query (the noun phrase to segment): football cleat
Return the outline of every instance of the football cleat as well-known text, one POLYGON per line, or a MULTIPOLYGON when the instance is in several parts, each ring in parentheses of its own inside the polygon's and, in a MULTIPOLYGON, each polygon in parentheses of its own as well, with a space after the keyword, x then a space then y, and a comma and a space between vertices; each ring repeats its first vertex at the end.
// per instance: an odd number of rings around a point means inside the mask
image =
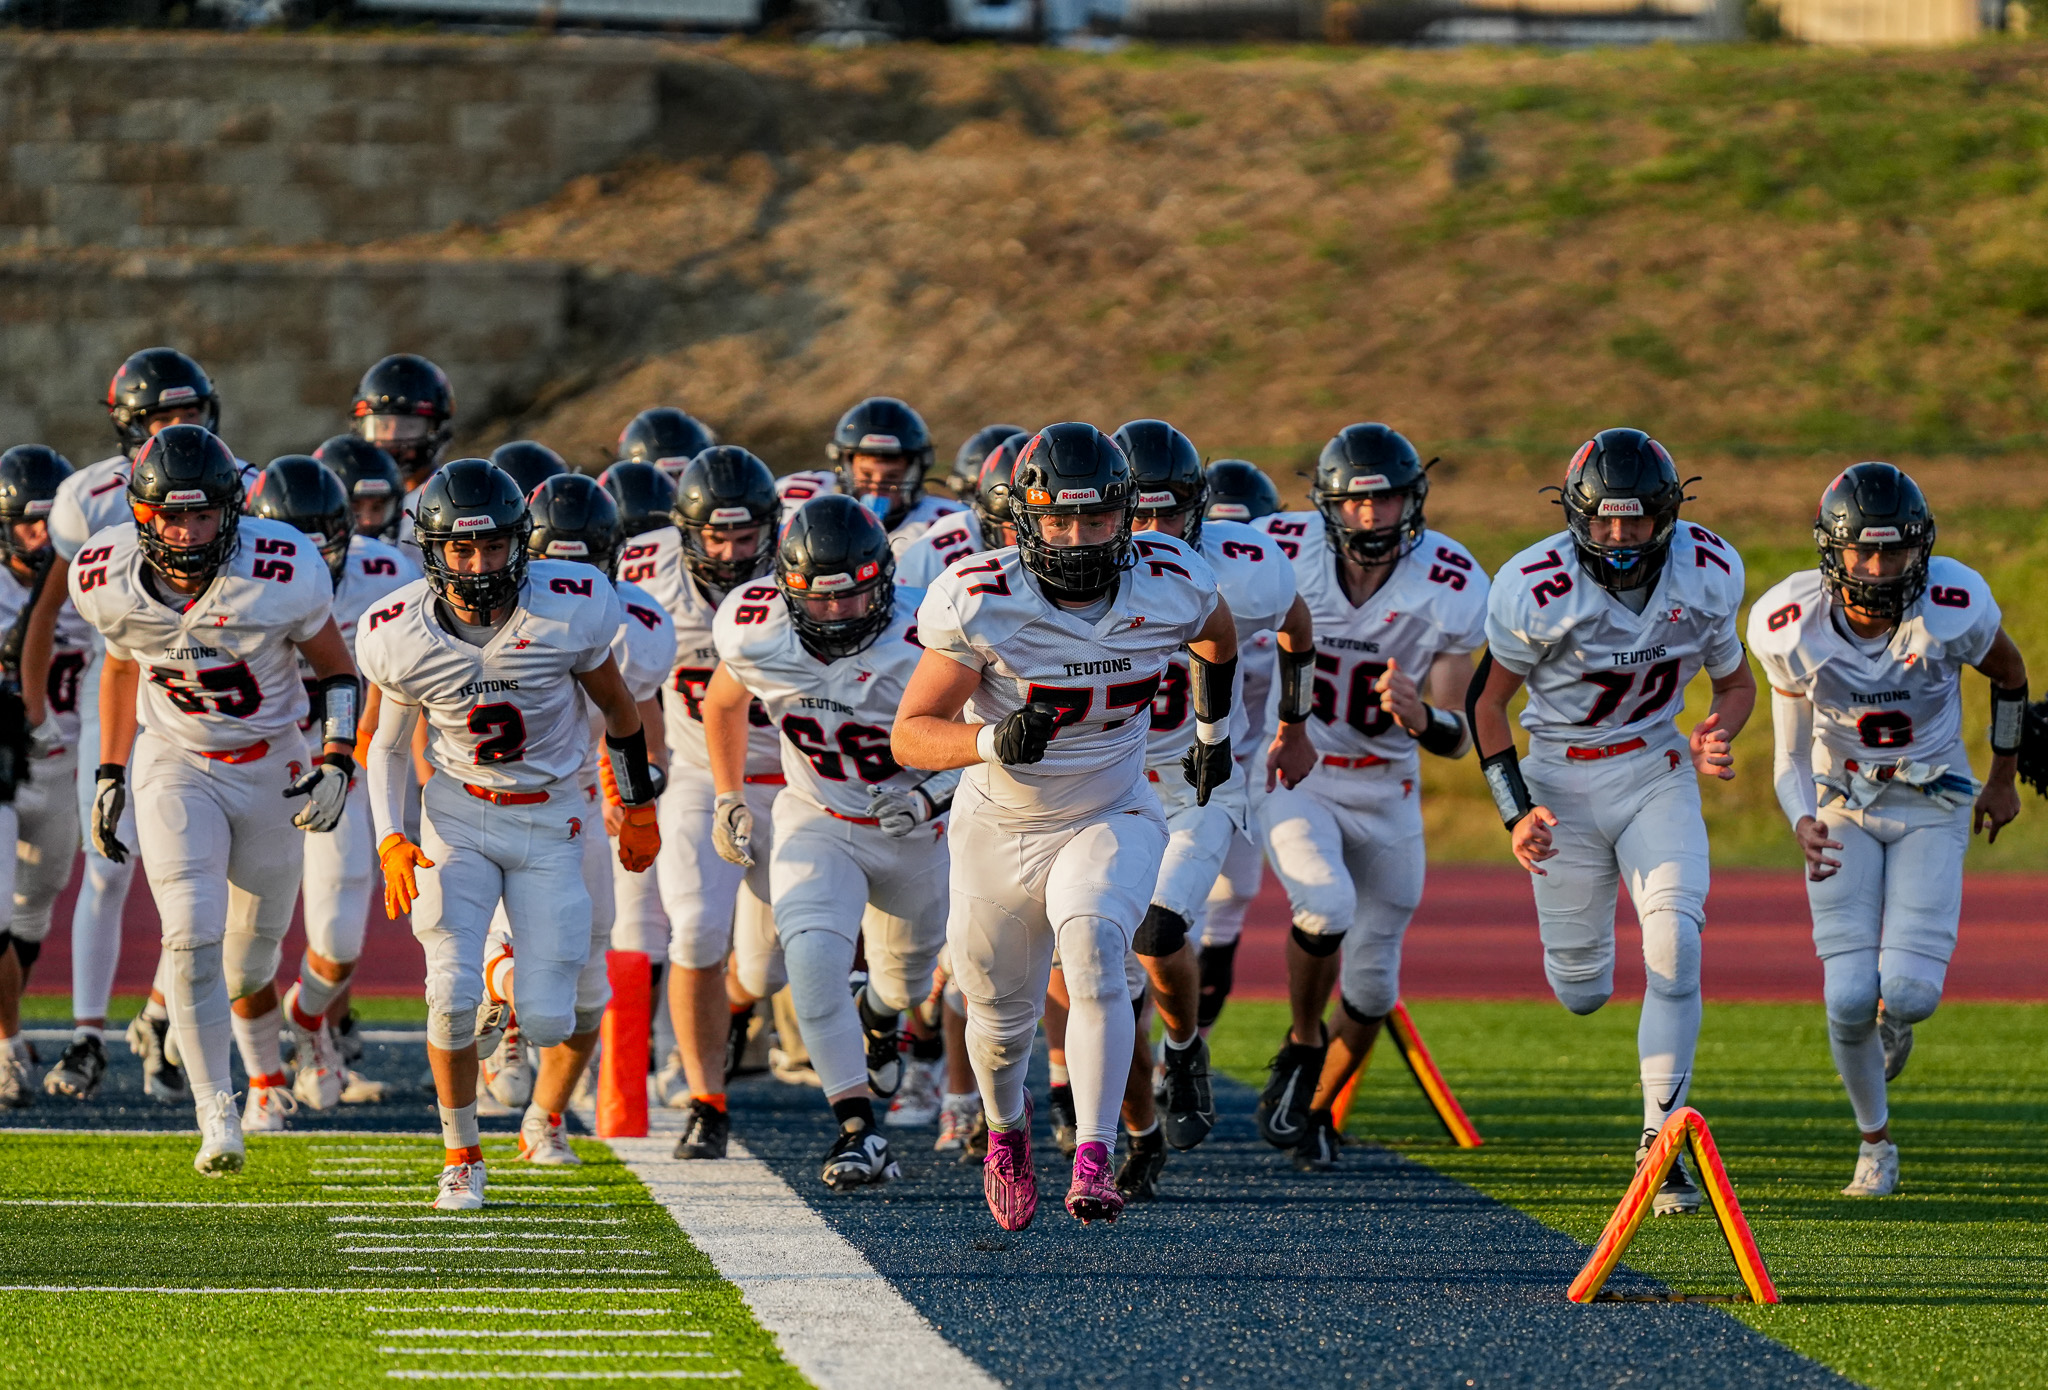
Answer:
POLYGON ((962 1163, 981 1163, 985 1161, 989 1152, 990 1132, 985 1111, 977 1104, 967 1131, 965 1146, 962 1152, 962 1163))
POLYGON ((345 1080, 339 1097, 343 1104, 372 1104, 384 1102, 388 1096, 388 1088, 385 1082, 369 1079, 351 1069, 345 1072, 345 1080))
POLYGON ((203 1143, 194 1160, 194 1168, 201 1176, 216 1177, 241 1173, 244 1167, 246 1146, 232 1091, 223 1091, 208 1100, 198 1102, 197 1112, 203 1143))
POLYGON ((329 1024, 341 1059, 347 1066, 354 1067, 361 1059, 365 1050, 365 1043, 360 1033, 358 1016, 352 1007, 337 1021, 329 1016, 329 1024))
POLYGON ((346 1079, 346 1068, 327 1022, 323 1017, 315 1029, 305 1029, 296 1022, 294 1009, 300 986, 296 982, 287 993, 282 1010, 286 1031, 292 1042, 296 1064, 293 1091, 299 1101, 314 1111, 330 1109, 339 1104, 346 1079))
POLYGON ((518 1142, 518 1160, 544 1166, 577 1166, 583 1162, 567 1141, 562 1116, 543 1113, 530 1113, 522 1122, 518 1142))
POLYGON ((1217 1120, 1210 1077, 1207 1042, 1198 1035, 1189 1046, 1183 1048, 1165 1047, 1164 1058, 1166 1098, 1162 1107, 1161 1126, 1167 1142, 1176 1150, 1189 1150, 1200 1144, 1212 1130, 1217 1120))
POLYGON ((503 1001, 487 999, 478 1012, 474 1036, 479 1058, 489 1057, 496 1053, 504 1033, 511 1022, 511 1006, 503 1001))
POLYGON ((44 1089, 48 1094, 65 1096, 80 1100, 88 1099, 99 1087, 107 1070, 108 1060, 104 1045, 100 1038, 88 1035, 74 1037, 44 1080, 44 1089))
POLYGON ((507 1023, 497 1048, 481 1064, 481 1079, 494 1098, 507 1107, 522 1107, 531 1102, 534 1079, 534 1072, 521 1031, 515 1017, 507 1023))
POLYGON ((1312 1110, 1305 1135, 1290 1153, 1294 1168, 1303 1172, 1324 1172, 1334 1170, 1338 1165, 1338 1156, 1342 1141, 1328 1110, 1312 1110))
POLYGON ((706 1102, 692 1099, 690 1103, 690 1115, 673 1155, 676 1159, 724 1159, 727 1155, 729 1132, 729 1117, 725 1112, 706 1102))
POLYGON ((28 1107, 33 1101, 33 1080, 26 1055, 16 1052, 8 1042, 0 1042, 0 1109, 18 1109, 28 1107))
POLYGON ((779 1082, 791 1085, 816 1087, 820 1085, 818 1075, 808 1059, 776 1046, 769 1049, 769 1072, 779 1082))
POLYGON ((927 1062, 913 1058, 908 1061, 903 1085, 889 1107, 885 1122, 894 1127, 922 1127, 934 1123, 938 1118, 942 1102, 944 1069, 943 1059, 927 1062))
POLYGON ((663 1107, 674 1109, 688 1109, 692 1102, 686 1070, 684 1066, 681 1050, 677 1047, 671 1050, 661 1068, 655 1073, 654 1082, 655 1094, 663 1107))
POLYGON ((947 1153, 962 1152, 967 1145, 969 1134, 981 1113, 979 1094, 970 1093, 965 1095, 948 1095, 943 1099, 939 1119, 939 1133, 933 1147, 936 1152, 947 1153))
POLYGON ((285 1086, 262 1086, 252 1083, 249 1089, 241 1126, 244 1133, 277 1133, 286 1131, 288 1118, 296 1112, 298 1101, 290 1088, 285 1086))
POLYGON ((1014 1129, 1000 1132, 989 1131, 983 1169, 985 1199, 998 1225, 1009 1231, 1020 1231, 1028 1227, 1036 1213, 1039 1195, 1030 1149, 1030 1111, 1028 1101, 1023 1119, 1014 1129))
POLYGON ((169 1020, 157 1020, 140 1013, 131 1022, 126 1032, 126 1040, 131 1052, 142 1059, 144 1093, 152 1099, 169 1104, 183 1104, 190 1100, 189 1088, 182 1068, 172 1059, 169 1020))
POLYGON ((1167 1146, 1162 1129, 1155 1127, 1152 1132, 1141 1136, 1129 1136, 1130 1147, 1116 1171, 1115 1184, 1127 1203, 1151 1202, 1157 1198, 1158 1181, 1166 1164, 1167 1146))
POLYGON ((1320 1077, 1327 1044, 1312 1047, 1295 1043, 1289 1037, 1270 1064, 1268 1081, 1260 1096, 1255 1115, 1261 1136, 1273 1147, 1292 1150, 1306 1135, 1313 1092, 1320 1077))
MULTIPOLYGON (((744 1057, 752 1015, 752 1008, 730 1012, 725 1044, 724 1063, 724 1075, 729 1079, 739 1075, 744 1057)), ((677 1064, 680 1064, 680 1049, 672 1054, 677 1064)))
POLYGON ((1067 1212, 1085 1225, 1099 1220, 1112 1224, 1120 1215, 1125 1205, 1125 1198, 1110 1172, 1108 1147, 1098 1140, 1078 1146, 1074 1161, 1072 1182, 1065 1201, 1067 1212))
POLYGON ((890 1153, 887 1140, 876 1127, 864 1126, 850 1130, 843 1130, 825 1156, 820 1177, 827 1187, 839 1192, 850 1191, 860 1186, 881 1184, 901 1177, 900 1167, 890 1153))
POLYGON ((1913 1024, 1894 1019, 1880 1002, 1878 1018, 1878 1028, 1885 1059, 1885 1078, 1888 1083, 1895 1081, 1906 1066, 1914 1045, 1913 1024))
POLYGON ((1873 1143, 1866 1141, 1860 1144, 1857 1162, 1850 1184, 1842 1190, 1842 1195, 1852 1197, 1884 1197, 1896 1191, 1899 1179, 1899 1157, 1896 1145, 1888 1141, 1873 1143))
MULTIPOLYGON (((1673 1164, 1653 1200, 1652 1211, 1655 1216, 1686 1215, 1699 1210, 1703 1195, 1691 1176, 1687 1159, 1682 1154, 1673 1164)), ((1646 1160, 1651 1145, 1657 1137, 1658 1130, 1646 1128, 1643 1132, 1636 1155, 1638 1168, 1646 1160)))
POLYGON ((481 1209, 485 1204, 486 1165, 480 1162, 449 1164, 444 1167, 437 1181, 436 1194, 430 1204, 433 1209, 448 1211, 464 1211, 481 1209))
POLYGON ((857 1007, 866 1044, 866 1066, 870 1087, 876 1097, 884 1099, 894 1098, 902 1086, 906 1069, 906 1059, 901 1049, 900 1016, 889 1014, 878 1028, 867 1005, 865 981, 858 983, 857 1007))
POLYGON ((1077 1113, 1070 1084, 1055 1084, 1049 1090, 1049 1109, 1053 1136, 1064 1157, 1071 1160, 1075 1154, 1078 1142, 1077 1113))

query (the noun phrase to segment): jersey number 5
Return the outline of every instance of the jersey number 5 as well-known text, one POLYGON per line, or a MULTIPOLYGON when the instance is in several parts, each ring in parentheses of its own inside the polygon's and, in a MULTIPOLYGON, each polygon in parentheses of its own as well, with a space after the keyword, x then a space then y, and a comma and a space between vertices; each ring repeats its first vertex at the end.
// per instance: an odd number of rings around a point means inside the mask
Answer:
POLYGON ((240 719, 252 717, 262 706, 262 693, 247 665, 239 662, 231 666, 210 669, 190 674, 177 668, 158 666, 149 667, 149 682, 162 689, 175 708, 187 714, 205 714, 210 700, 214 713, 240 719))

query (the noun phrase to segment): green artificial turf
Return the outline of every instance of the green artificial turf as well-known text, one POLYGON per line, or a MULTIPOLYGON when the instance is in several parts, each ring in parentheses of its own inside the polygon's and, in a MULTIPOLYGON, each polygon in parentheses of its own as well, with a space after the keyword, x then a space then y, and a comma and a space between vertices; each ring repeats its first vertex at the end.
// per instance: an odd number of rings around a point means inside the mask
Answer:
MULTIPOLYGON (((1783 1301, 1773 1308, 1731 1304, 1733 1316, 1851 1378, 1879 1388, 2048 1384, 2048 1162, 2038 1138, 2048 1123, 2048 1080, 2034 1066, 2048 1048, 2048 1006, 1949 1004, 1920 1027, 1909 1067, 1892 1089, 1892 1133, 1902 1153, 1902 1190, 1892 1198, 1862 1202, 1837 1195, 1852 1173, 1859 1138, 1829 1056, 1819 1001, 1811 1005, 1708 1003, 1692 1101, 1707 1119, 1783 1301)), ((1358 1091, 1347 1133, 1386 1144, 1589 1244, 1595 1240, 1630 1178, 1641 1115, 1634 1042, 1638 1010, 1618 1003, 1580 1019, 1552 1004, 1423 1002, 1410 1012, 1444 1075, 1486 1142, 1475 1151, 1451 1148, 1396 1054, 1383 1041, 1358 1091)), ((1738 1293, 1742 1287, 1711 1216, 1646 1221, 1626 1261, 1686 1293, 1738 1293)), ((1210 1042, 1219 1067, 1257 1086, 1286 1026, 1284 1005, 1232 1001, 1210 1042)))
MULTIPOLYGON (((332 1387, 394 1384, 387 1372, 682 1370, 748 1385, 803 1386, 743 1302, 603 1143, 575 1140, 585 1165, 512 1176, 511 1145, 487 1140, 494 1202, 480 1213, 430 1214, 423 1203, 441 1159, 434 1140, 311 1135, 252 1138, 244 1176, 211 1181, 193 1174, 190 1137, 8 1135, 0 1173, 0 1285, 58 1285, 84 1292, 0 1291, 0 1372, 10 1384, 37 1387, 332 1387), (247 1288, 314 1292, 226 1293, 94 1291, 106 1287, 173 1290, 247 1288), (77 1200, 206 1203, 200 1206, 38 1205, 77 1200), (461 1334, 493 1330, 551 1330, 556 1336, 488 1338, 461 1334), (460 1250, 417 1251, 421 1238, 460 1250), (441 1328, 440 1336, 392 1335, 441 1328), (430 1270, 352 1267, 426 1265, 430 1270)), ((490 1384, 466 1375, 430 1383, 490 1384)))

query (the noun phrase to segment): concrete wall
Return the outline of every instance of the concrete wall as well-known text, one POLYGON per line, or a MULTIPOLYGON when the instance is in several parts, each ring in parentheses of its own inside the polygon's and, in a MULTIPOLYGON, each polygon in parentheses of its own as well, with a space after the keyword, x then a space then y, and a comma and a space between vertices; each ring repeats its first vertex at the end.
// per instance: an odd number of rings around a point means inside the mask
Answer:
POLYGON ((495 218, 552 195, 568 179, 609 167, 653 138, 661 119, 661 69, 676 52, 664 44, 625 40, 500 40, 88 35, 0 37, 0 130, 7 152, 0 174, 0 244, 148 248, 364 241, 495 218))
POLYGON ((0 442, 48 442, 80 465, 114 452, 103 400, 107 381, 123 357, 141 347, 164 343, 192 353, 212 374, 224 397, 222 434, 241 456, 259 464, 280 453, 306 450, 342 428, 362 368, 390 351, 418 351, 440 363, 452 377, 460 416, 475 419, 514 411, 560 369, 571 348, 573 279, 567 268, 547 262, 408 262, 306 257, 239 260, 131 256, 47 258, 37 263, 0 263, 0 442))

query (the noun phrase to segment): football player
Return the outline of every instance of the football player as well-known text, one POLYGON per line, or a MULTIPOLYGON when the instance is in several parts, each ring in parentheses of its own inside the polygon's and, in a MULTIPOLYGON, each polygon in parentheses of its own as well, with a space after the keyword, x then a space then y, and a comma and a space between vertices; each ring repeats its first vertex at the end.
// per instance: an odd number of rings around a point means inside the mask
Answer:
POLYGON ((645 869, 659 845, 652 808, 655 792, 639 711, 611 653, 625 615, 611 584, 584 564, 527 558, 533 519, 513 479, 484 459, 450 462, 428 481, 413 515, 427 574, 371 611, 357 643, 365 673, 378 690, 367 778, 391 916, 408 911, 427 956, 428 1054, 434 1072, 445 1155, 432 1206, 445 1211, 482 1207, 486 1180, 476 1118, 477 1054, 497 1041, 479 1021, 487 929, 502 898, 518 958, 521 1024, 536 1046, 549 1048, 597 1030, 599 1015, 579 1007, 578 984, 590 948, 592 907, 583 872, 583 836, 599 833, 582 782, 591 740, 585 695, 605 719, 605 750, 625 808, 619 853, 629 869, 645 869), (436 772, 425 788, 421 844, 403 833, 403 800, 413 725, 423 710, 431 726, 428 753, 436 772))
MULTIPOLYGON (((49 534, 57 556, 29 629, 23 655, 24 696, 33 718, 43 697, 39 692, 54 672, 51 640, 69 590, 68 569, 79 550, 100 530, 133 521, 127 491, 132 459, 157 432, 174 424, 218 425, 221 400, 212 382, 197 362, 172 348, 140 350, 123 362, 110 383, 106 402, 120 452, 72 473, 60 486, 49 516, 49 534)), ((120 949, 122 915, 135 866, 110 863, 86 833, 84 874, 72 914, 73 1039, 43 1082, 48 1093, 83 1099, 95 1091, 105 1073, 104 1024, 120 949)), ((142 1057, 145 1094, 176 1105, 191 1099, 183 1069, 177 1062, 166 1000, 169 957, 161 954, 150 1000, 128 1027, 128 1045, 142 1057)), ((100 682, 105 644, 95 629, 77 695, 81 768, 94 767, 100 744, 100 682)), ((75 781, 80 827, 90 827, 95 779, 81 775, 75 781)), ((124 843, 134 844, 133 817, 118 831, 124 843)), ((238 461, 245 487, 256 470, 238 461)))
POLYGON ((1919 486, 1891 464, 1866 462, 1845 470, 1824 490, 1814 530, 1821 567, 1799 572, 1770 589, 1750 610, 1749 639, 1773 688, 1776 793, 1805 858, 1814 941, 1825 972, 1824 996, 1831 1050, 1862 1138, 1847 1196, 1881 1198, 1897 1190, 1900 1157, 1888 1129, 1887 1083, 1897 1077, 1912 1047, 1912 1025, 1935 1012, 1957 938, 1964 857, 1971 833, 1985 830, 1989 843, 2020 811, 2015 776, 2027 698, 2026 667, 1983 577, 1953 559, 1933 554, 1937 526, 1919 486), (1977 668, 1991 682, 1991 764, 1981 789, 1971 777, 1962 735, 1961 671, 1977 668))
POLYGON ((489 461, 512 477, 528 499, 547 480, 570 471, 560 455, 547 446, 531 440, 515 440, 499 446, 489 455, 489 461))
POLYGON ((900 586, 926 588, 951 564, 980 552, 1014 545, 1014 533, 1009 520, 1009 488, 1016 457, 1031 436, 1019 430, 1002 440, 986 454, 972 487, 962 496, 968 508, 935 522, 918 540, 903 549, 897 559, 897 581, 900 586))
POLYGON ((1335 1166, 1339 1141, 1330 1113, 1398 999, 1401 944, 1424 885, 1425 858, 1420 800, 1420 753, 1461 758, 1471 743, 1460 705, 1473 673, 1470 654, 1483 643, 1488 584, 1466 548, 1426 525, 1427 467, 1407 438, 1382 423, 1346 426, 1321 451, 1310 495, 1324 528, 1324 543, 1306 545, 1291 566, 1315 628, 1312 648, 1280 651, 1280 728, 1306 729, 1322 767, 1315 779, 1274 789, 1259 806, 1265 852, 1289 897, 1292 925, 1287 955, 1292 1020, 1256 1112, 1262 1135, 1307 1171, 1335 1166), (1322 1020, 1334 982, 1341 1006, 1333 1035, 1322 1020))
POLYGON ((239 514, 244 492, 238 463, 224 444, 202 425, 179 424, 161 430, 139 450, 126 486, 135 521, 103 530, 75 555, 68 577, 73 603, 104 639, 99 763, 89 831, 105 858, 120 864, 130 851, 119 835, 133 771, 136 842, 155 894, 171 967, 170 1013, 197 1107, 202 1139, 194 1168, 208 1177, 241 1171, 245 1130, 280 1131, 295 1105, 282 1068, 276 973, 301 874, 304 829, 330 834, 343 819, 354 766, 357 685, 354 664, 331 615, 332 582, 318 552, 296 528, 239 514), (324 710, 314 762, 298 726, 310 706, 297 661, 305 656, 324 710), (247 1112, 237 1122, 227 1056, 231 1029, 249 1078, 247 1112), (296 816, 285 817, 282 798, 306 797, 296 816), (136 717, 137 689, 146 699, 146 718, 136 717))
POLYGON ((881 518, 898 556, 937 520, 963 510, 959 503, 926 493, 923 482, 932 464, 934 452, 929 431, 917 412, 900 400, 890 397, 870 397, 855 405, 840 418, 826 452, 836 471, 839 491, 856 497, 881 518))
MULTIPOLYGON (((294 1095, 314 1111, 333 1108, 352 1087, 358 1100, 382 1098, 380 1084, 351 1076, 331 1023, 347 1014, 347 984, 362 953, 378 863, 367 800, 354 797, 334 832, 305 836, 302 893, 307 944, 297 977, 282 1002, 285 1025, 295 1046, 294 1095)), ((417 568, 394 546, 354 531, 352 499, 340 478, 312 456, 289 455, 273 460, 258 477, 246 503, 248 514, 290 526, 312 538, 333 582, 332 618, 353 660, 359 623, 366 612, 395 590, 421 577, 417 568)), ((309 661, 302 654, 299 671, 314 702, 301 730, 321 722, 320 688, 309 661)))
MULTIPOLYGON (((1561 491, 1568 527, 1516 555, 1497 574, 1488 598, 1487 647, 1467 700, 1481 765, 1520 864, 1531 873, 1548 979, 1560 1003, 1578 1015, 1598 1010, 1613 992, 1615 887, 1625 882, 1641 925, 1648 983, 1638 1031, 1643 1130, 1636 1161, 1689 1091, 1701 1018, 1700 939, 1710 869, 1698 778, 1733 778, 1731 742, 1753 710, 1756 691, 1735 622, 1743 594, 1743 562, 1730 544, 1703 527, 1679 520, 1685 487, 1667 450, 1638 429, 1603 430, 1574 453, 1561 491), (1702 667, 1713 681, 1710 711, 1686 736, 1676 726, 1685 687, 1702 667), (1529 759, 1519 760, 1505 710, 1514 693, 1526 684, 1530 695, 1520 721, 1531 737, 1529 759)), ((1702 1196, 1681 1160, 1652 1201, 1658 1216, 1696 1211, 1702 1196)))
POLYGON ((1232 773, 1228 732, 1237 644, 1235 629, 1205 560, 1169 535, 1132 535, 1139 490, 1122 449, 1092 425, 1066 422, 1043 429, 1025 446, 1014 471, 1011 510, 1019 545, 950 567, 920 604, 918 634, 926 649, 897 716, 891 750, 904 767, 967 770, 955 799, 948 954, 968 1007, 967 1041, 990 1129, 983 1189, 998 1224, 1013 1231, 1029 1225, 1037 1207, 1024 1084, 1035 1029, 1057 949, 1070 998, 1067 1056, 1077 1109, 1077 1147, 1066 1209, 1080 1221, 1115 1220, 1125 1205, 1109 1167, 1116 1117, 1135 1041, 1130 948, 1157 879, 1168 831, 1144 772, 1150 709, 1175 651, 1188 646, 1197 732, 1183 771, 1203 803, 1232 773))
MULTIPOLYGON (((9 879, 10 919, 0 931, 0 1108, 27 1107, 34 1097, 27 1040, 20 1033, 19 1002, 51 925, 54 902, 67 881, 80 839, 74 790, 78 731, 77 690, 94 634, 66 597, 59 612, 47 672, 40 692, 44 712, 38 738, 28 748, 27 779, 13 785, 8 824, 0 826, 0 845, 13 844, 15 855, 0 854, 0 876, 9 879)), ((0 455, 0 618, 10 672, 41 583, 46 583, 56 558, 48 537, 48 519, 59 485, 73 472, 68 461, 44 445, 18 445, 0 455)))
POLYGON ((838 474, 831 470, 802 470, 777 477, 775 484, 782 511, 781 519, 786 524, 806 502, 816 497, 835 494, 840 491, 838 474))
POLYGON ((945 486, 962 505, 971 508, 984 461, 1000 445, 1012 436, 1022 434, 1028 438, 1030 432, 1009 424, 989 424, 974 432, 959 446, 954 459, 951 473, 944 481, 945 486))
POLYGON ((395 542, 401 518, 401 501, 407 488, 395 460, 384 449, 352 434, 340 434, 325 440, 311 455, 340 477, 351 503, 354 529, 357 533, 382 542, 395 542))
POLYGON ((691 459, 717 443, 715 434, 697 418, 675 407, 656 407, 641 411, 622 430, 615 447, 615 461, 655 465, 673 482, 678 481, 691 459))
POLYGON ((744 791, 750 697, 759 699, 780 731, 787 788, 776 800, 770 876, 776 926, 800 1031, 839 1129, 820 1170, 827 1187, 845 1190, 901 1176, 874 1114, 873 1099, 895 1095, 903 1079, 899 1026, 901 1014, 926 999, 944 930, 945 816, 960 774, 907 771, 890 755, 889 726, 922 654, 915 632, 917 590, 897 598, 888 536, 876 516, 849 497, 829 496, 807 502, 784 529, 775 555, 775 581, 745 585, 726 598, 715 620, 720 662, 701 701, 717 801, 711 829, 722 858, 753 868, 753 820, 744 791), (863 907, 872 907, 864 940, 867 981, 851 998, 847 984, 863 934, 863 907))
POLYGON ((448 377, 436 364, 418 355, 401 353, 384 357, 370 367, 361 378, 352 405, 352 429, 358 437, 385 450, 398 465, 406 490, 393 539, 417 562, 419 558, 411 537, 411 516, 426 480, 432 475, 453 435, 454 397, 448 377))
MULTIPOLYGON (((1217 879, 1231 841, 1249 832, 1253 798, 1245 770, 1234 760, 1227 779, 1200 805, 1179 767, 1195 741, 1190 665, 1178 656, 1169 659, 1150 711, 1145 770, 1165 817, 1170 835, 1147 911, 1132 941, 1163 1025, 1163 1117, 1153 1117, 1149 1066, 1141 1068, 1125 1104, 1133 1143, 1118 1180, 1127 1198, 1152 1199, 1168 1145, 1183 1151, 1199 1145, 1216 1123, 1206 1044, 1198 1028, 1199 976, 1195 949, 1187 943, 1191 919, 1217 879)), ((1121 426, 1113 438, 1129 460, 1138 493, 1134 527, 1140 537, 1163 533, 1183 541, 1206 561, 1236 627, 1241 649, 1232 651, 1242 672, 1241 645, 1257 632, 1278 632, 1285 650, 1307 663, 1313 654, 1309 610, 1297 595, 1295 572, 1267 538, 1239 522, 1205 522, 1206 479, 1200 455, 1186 435, 1163 420, 1140 419, 1121 426)), ((1262 790, 1275 773, 1292 785, 1315 769, 1316 752, 1299 722, 1283 723, 1258 782, 1262 790)), ((1249 729, 1239 690, 1233 697, 1232 747, 1248 742, 1249 729)))

